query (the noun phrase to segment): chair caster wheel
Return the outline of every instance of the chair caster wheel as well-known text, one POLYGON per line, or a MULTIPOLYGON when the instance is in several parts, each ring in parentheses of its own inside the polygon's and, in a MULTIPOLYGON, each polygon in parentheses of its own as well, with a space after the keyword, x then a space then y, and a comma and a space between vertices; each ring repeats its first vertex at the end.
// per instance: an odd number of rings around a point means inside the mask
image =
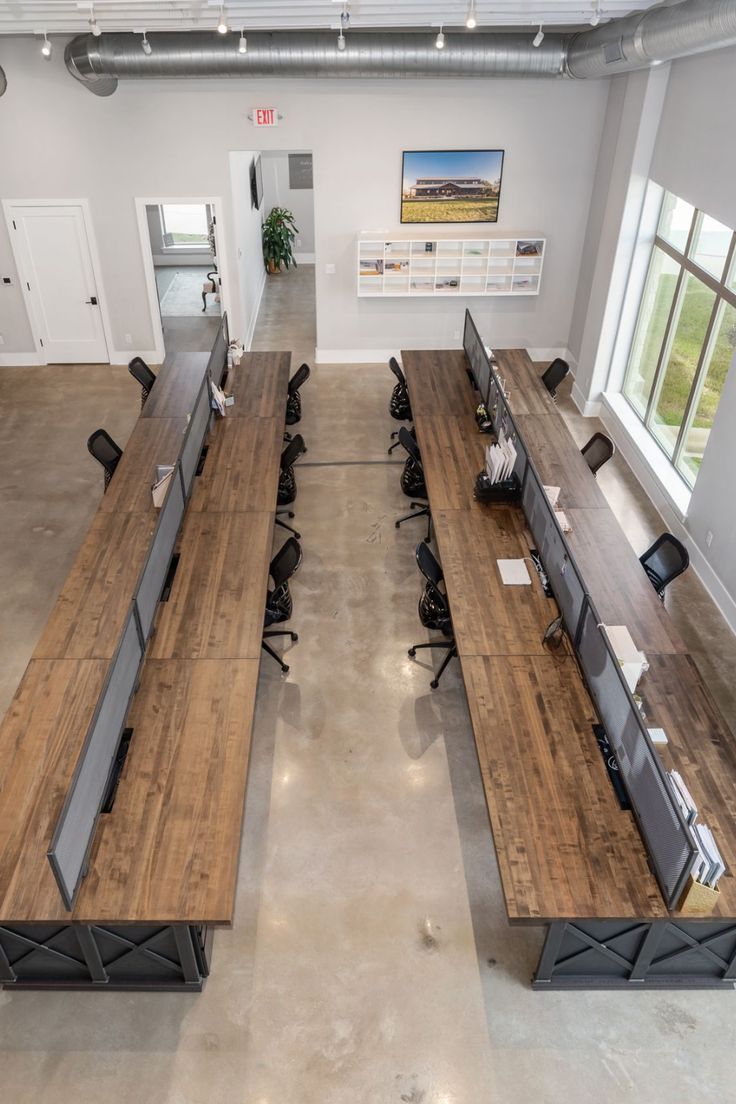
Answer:
POLYGON ((416 652, 414 648, 412 648, 408 650, 408 654, 411 658, 415 657, 416 652))
POLYGON ((431 542, 431 538, 427 537, 423 538, 423 543, 427 544, 428 546, 431 542))
POLYGON ((286 674, 290 671, 288 670, 290 669, 288 665, 282 664, 281 668, 282 674, 286 674))
POLYGON ((298 634, 293 632, 291 634, 291 639, 294 643, 298 641, 298 634))
POLYGON ((397 520, 397 522, 395 522, 395 528, 400 528, 400 524, 397 520))
POLYGON ((294 534, 296 539, 301 539, 301 533, 297 532, 294 534))
POLYGON ((438 687, 438 681, 433 679, 430 683, 430 687, 433 689, 437 689, 438 687))

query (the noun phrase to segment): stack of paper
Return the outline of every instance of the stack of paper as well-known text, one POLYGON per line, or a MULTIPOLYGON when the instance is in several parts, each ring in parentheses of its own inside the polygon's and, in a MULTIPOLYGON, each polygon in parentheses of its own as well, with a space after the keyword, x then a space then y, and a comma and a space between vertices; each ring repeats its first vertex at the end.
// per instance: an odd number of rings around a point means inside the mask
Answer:
POLYGON ((506 559, 498 559, 497 563, 501 576, 502 582, 506 585, 531 585, 531 580, 526 563, 524 559, 518 559, 514 560, 506 559))
POLYGON ((551 506, 555 508, 559 499, 560 492, 560 488, 558 487, 544 485, 544 489, 551 506))
POLYGON ((152 495, 154 507, 160 509, 163 505, 169 485, 175 470, 175 466, 166 466, 158 465, 156 480, 152 485, 152 495))
POLYGON ((726 868, 712 832, 705 824, 696 823, 697 807, 687 787, 678 772, 673 770, 667 774, 677 802, 688 824, 696 848, 696 852, 691 870, 692 878, 710 888, 715 888, 726 868))
POLYGON ((686 821, 690 825, 695 822, 697 815, 697 807, 679 772, 673 770, 669 772, 669 776, 674 795, 686 821))
POLYGON ((211 406, 220 416, 224 416, 225 412, 225 406, 228 405, 226 397, 224 393, 212 379, 211 384, 211 406))
POLYGON ((556 509, 554 512, 559 525, 563 533, 569 533, 572 531, 572 527, 564 512, 556 509))
POLYGON ((486 471, 492 483, 496 483, 509 478, 513 472, 516 461, 517 454, 514 444, 501 432, 497 444, 490 445, 486 450, 486 471))

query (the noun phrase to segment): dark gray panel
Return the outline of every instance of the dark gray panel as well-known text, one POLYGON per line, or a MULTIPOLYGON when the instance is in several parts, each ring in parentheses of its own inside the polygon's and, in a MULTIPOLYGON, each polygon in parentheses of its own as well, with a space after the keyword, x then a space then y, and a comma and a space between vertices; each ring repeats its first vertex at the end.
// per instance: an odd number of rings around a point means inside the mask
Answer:
POLYGON ((160 513, 147 559, 135 595, 135 599, 144 639, 147 640, 150 634, 157 607, 184 512, 184 502, 181 482, 176 472, 170 483, 169 490, 160 513))
POLYGON ((191 417, 181 455, 181 470, 185 489, 188 498, 191 491, 191 486, 198 463, 210 417, 210 397, 208 380, 205 376, 191 417))
POLYGON ((288 154, 289 186, 290 190, 313 190, 313 159, 311 153, 296 154, 288 154))
POLYGON ((226 367, 229 342, 227 314, 224 314, 208 360, 208 371, 211 377, 219 387, 226 367))

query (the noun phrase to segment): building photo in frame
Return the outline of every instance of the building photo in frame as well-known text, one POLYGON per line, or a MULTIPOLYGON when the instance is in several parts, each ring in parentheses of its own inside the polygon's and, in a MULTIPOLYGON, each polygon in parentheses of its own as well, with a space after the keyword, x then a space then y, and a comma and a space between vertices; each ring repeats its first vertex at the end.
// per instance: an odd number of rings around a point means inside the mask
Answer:
POLYGON ((504 154, 503 150, 454 150, 448 151, 403 151, 401 212, 401 223, 477 223, 497 221, 500 196, 504 154))

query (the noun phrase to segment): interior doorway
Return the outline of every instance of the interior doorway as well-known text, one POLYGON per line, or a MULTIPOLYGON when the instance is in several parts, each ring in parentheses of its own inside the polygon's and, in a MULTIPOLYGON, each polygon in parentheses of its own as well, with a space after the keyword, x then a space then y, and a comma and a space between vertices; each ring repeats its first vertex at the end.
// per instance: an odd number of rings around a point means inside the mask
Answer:
POLYGON ((162 360, 164 355, 182 351, 206 351, 214 340, 222 313, 226 309, 224 279, 226 268, 220 245, 223 236, 219 224, 218 202, 214 199, 180 199, 136 200, 157 353, 162 360))

